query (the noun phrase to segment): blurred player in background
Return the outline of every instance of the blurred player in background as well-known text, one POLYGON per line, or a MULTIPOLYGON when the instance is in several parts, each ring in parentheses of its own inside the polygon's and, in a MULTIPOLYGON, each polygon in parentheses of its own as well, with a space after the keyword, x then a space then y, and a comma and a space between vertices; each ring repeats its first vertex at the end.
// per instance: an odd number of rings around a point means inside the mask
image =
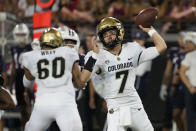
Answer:
MULTIPOLYGON (((91 131, 95 129, 93 128, 99 128, 99 123, 104 122, 97 119, 97 118, 101 116, 97 111, 101 108, 98 107, 101 107, 100 103, 100 99, 99 97, 94 90, 94 87, 91 79, 87 83, 86 87, 84 91, 84 93, 83 104, 86 106, 81 106, 84 110, 83 116, 85 121, 84 122, 84 127, 85 127, 84 131, 91 131)), ((93 50, 92 38, 96 35, 93 34, 87 34, 85 37, 84 45, 86 52, 86 53, 93 50)))
POLYGON ((12 93, 12 91, 14 83, 15 83, 15 89, 16 93, 17 105, 19 106, 22 118, 21 119, 23 129, 25 124, 28 120, 30 115, 31 110, 29 106, 25 103, 24 95, 24 91, 23 80, 24 70, 22 64, 22 56, 24 52, 27 52, 31 50, 31 46, 32 45, 28 44, 29 34, 29 30, 26 24, 22 23, 16 25, 13 31, 14 40, 15 42, 13 46, 14 47, 11 47, 12 62, 11 63, 12 67, 11 72, 10 84, 9 88, 11 93, 12 93))
POLYGON ((176 55, 173 60, 174 68, 173 72, 173 76, 171 80, 169 96, 171 97, 172 105, 172 117, 173 119, 176 123, 177 127, 179 131, 184 131, 185 129, 185 127, 183 121, 183 111, 185 107, 185 98, 184 87, 179 75, 179 71, 181 64, 181 63, 184 58, 186 53, 190 51, 188 50, 190 49, 186 48, 186 41, 183 40, 187 38, 187 34, 189 33, 181 32, 178 34, 180 35, 178 39, 179 49, 179 50, 176 54, 176 55))
POLYGON ((0 110, 4 110, 13 109, 15 108, 15 105, 13 99, 12 100, 10 93, 9 95, 8 91, 5 90, 3 84, 4 86, 5 81, 4 83, 4 79, 0 74, 0 110))
POLYGON ((4 58, 1 54, 0 52, 0 131, 3 131, 3 121, 1 119, 2 116, 4 111, 2 110, 13 109, 14 109, 15 105, 10 95, 5 89, 7 85, 7 75, 6 70, 7 72, 6 64, 4 60, 4 58))
POLYGON ((190 32, 188 33, 187 33, 184 39, 184 40, 186 43, 186 45, 189 50, 189 51, 185 56, 185 57, 182 62, 179 73, 180 73, 180 77, 183 82, 185 85, 185 89, 186 105, 187 123, 187 131, 195 131, 196 129, 196 92, 196 79, 195 81, 196 75, 196 59, 195 61, 196 55, 196 33, 194 32, 190 32))
POLYGON ((174 47, 169 50, 168 55, 168 59, 166 68, 165 73, 163 78, 163 82, 161 88, 160 94, 160 98, 165 101, 166 99, 166 108, 164 124, 163 131, 167 131, 171 129, 172 127, 172 120, 174 120, 176 122, 178 130, 181 131, 185 130, 185 128, 182 120, 182 116, 183 110, 187 102, 186 98, 185 97, 185 93, 184 86, 180 79, 179 74, 179 69, 181 65, 182 60, 183 60, 186 53, 187 52, 188 52, 192 49, 187 48, 186 40, 190 40, 190 37, 188 37, 189 31, 188 33, 184 32, 180 32, 179 34, 178 43, 179 47, 174 47))
POLYGON ((143 31, 148 33, 152 38, 154 42, 155 46, 142 50, 141 46, 137 42, 127 43, 122 45, 124 34, 124 28, 120 21, 112 17, 107 17, 102 19, 98 26, 98 33, 100 41, 102 42, 105 49, 101 49, 99 50, 94 40, 93 39, 94 47, 93 51, 88 52, 92 54, 85 65, 84 69, 80 78, 82 82, 88 81, 90 77, 92 72, 96 72, 104 81, 104 87, 103 96, 107 103, 108 111, 107 117, 108 125, 108 131, 125 131, 129 127, 134 130, 141 131, 152 131, 154 130, 148 117, 144 109, 141 101, 136 91, 134 86, 135 78, 135 68, 140 64, 144 62, 152 59, 156 57, 161 53, 165 51, 167 47, 164 40, 161 37, 153 28, 143 28, 141 25, 140 27, 143 31))
MULTIPOLYGON (((143 101, 146 94, 146 91, 148 87, 149 77, 149 73, 151 70, 152 61, 148 61, 143 63, 138 66, 136 72, 136 76, 135 87, 142 101, 143 101)), ((145 41, 147 38, 148 37, 147 34, 138 29, 134 29, 132 33, 132 37, 133 41, 136 41, 144 50, 145 48, 145 41)))
MULTIPOLYGON (((103 93, 104 89, 104 82, 101 77, 94 72, 92 75, 91 82, 90 80, 89 87, 89 106, 91 110, 91 119, 94 120, 93 125, 93 129, 96 130, 104 130, 104 127, 107 127, 106 117, 107 113, 107 109, 106 102, 104 99, 103 93)), ((91 51, 93 50, 93 46, 92 39, 93 35, 92 34, 89 45, 88 46, 89 51, 91 51)), ((103 50, 103 45, 99 39, 98 37, 97 39, 97 44, 101 50, 102 48, 103 50)), ((89 54, 85 56, 85 64, 89 58, 92 54, 91 53, 87 53, 89 54)))
POLYGON ((186 53, 185 45, 184 40, 183 42, 186 33, 184 32, 180 32, 179 35, 178 42, 179 48, 172 62, 174 67, 173 68, 172 75, 173 75, 171 79, 170 90, 168 95, 171 97, 172 110, 172 118, 176 123, 177 127, 179 131, 184 131, 185 129, 184 124, 182 120, 183 109, 185 108, 185 102, 184 91, 182 87, 183 87, 181 81, 179 77, 179 70, 181 63, 182 59, 183 60, 186 53))
POLYGON ((31 42, 31 46, 33 50, 40 50, 40 44, 39 39, 36 38, 32 40, 34 41, 31 42))
MULTIPOLYGON (((47 129, 51 123, 51 122, 56 121, 61 131, 82 131, 82 125, 75 100, 75 91, 72 82, 72 77, 78 80, 80 73, 78 66, 78 62, 79 58, 75 50, 68 47, 60 47, 62 43, 62 38, 60 32, 54 28, 50 28, 42 34, 40 38, 40 44, 41 50, 36 50, 23 54, 23 64, 25 69, 25 73, 23 81, 25 87, 32 87, 34 81, 37 83, 38 87, 36 95, 36 100, 32 114, 30 118, 25 127, 25 131, 42 131, 47 129)), ((81 88, 85 85, 77 81, 77 87, 81 88)))
MULTIPOLYGON (((77 55, 78 53, 79 57, 79 65, 81 71, 84 65, 84 55, 79 54, 80 40, 78 35, 74 30, 69 28, 70 27, 64 26, 62 26, 57 29, 60 31, 60 32, 62 36, 63 42, 61 46, 67 46, 74 50, 77 55)), ((77 89, 76 84, 74 84, 74 85, 76 89, 76 95, 77 93, 76 98, 81 90, 78 90, 78 87, 77 89)), ((73 79, 73 81, 74 83, 74 80, 78 80, 77 79, 73 79)))
POLYGON ((178 53, 184 50, 183 40, 182 40, 184 36, 183 37, 183 33, 181 33, 179 39, 178 43, 179 47, 172 47, 168 50, 167 55, 167 61, 165 71, 163 76, 162 83, 160 91, 160 96, 161 100, 166 101, 164 117, 163 123, 163 130, 161 131, 169 131, 172 127, 172 112, 173 108, 171 94, 171 84, 172 80, 177 68, 175 67, 176 61, 178 58, 178 53))
POLYGON ((5 82, 4 83, 4 79, 0 74, 0 131, 3 131, 3 122, 1 118, 4 112, 3 110, 7 110, 14 109, 15 107, 14 101, 13 100, 11 96, 8 92, 3 86, 5 82))
MULTIPOLYGON (((80 54, 79 55, 80 40, 78 35, 74 30, 69 28, 70 27, 64 26, 62 26, 58 28, 62 36, 63 41, 62 46, 67 46, 73 49, 74 51, 75 49, 75 53, 78 54, 79 58, 79 66, 80 70, 82 70, 84 65, 84 55, 80 54)), ((75 88, 76 94, 76 100, 78 107, 78 108, 82 122, 83 126, 83 130, 85 130, 87 125, 86 124, 85 116, 86 112, 84 102, 84 91, 83 89, 79 89, 74 81, 76 79, 73 79, 73 83, 75 88)))
MULTIPOLYGON (((41 50, 40 43, 39 39, 36 38, 32 40, 34 41, 31 42, 31 46, 33 50, 41 50)), ((52 122, 48 129, 45 131, 59 131, 59 127, 57 125, 55 120, 54 122, 52 122)), ((29 92, 27 91, 32 92, 33 95, 34 93, 33 97, 34 95, 34 102, 35 104, 36 96, 37 95, 35 95, 37 91, 37 87, 38 88, 36 83, 34 83, 34 89, 30 88, 25 88, 25 90, 28 90, 25 92, 29 92)), ((29 98, 27 101, 26 99, 27 103, 29 103, 30 105, 31 101, 29 98)))
POLYGON ((7 86, 7 69, 4 57, 3 58, 2 54, 0 50, 0 72, 1 76, 3 79, 4 80, 3 85, 0 86, 3 86, 5 89, 7 86))
MULTIPOLYGON (((96 97, 93 89, 92 81, 90 81, 87 86, 90 89, 84 90, 78 90, 77 88, 76 94, 77 98, 77 102, 80 115, 82 120, 83 126, 83 130, 86 131, 88 130, 91 131, 97 122, 100 127, 100 124, 98 123, 104 123, 104 118, 103 120, 97 119, 98 118, 99 118, 103 115, 99 112, 100 111, 101 111, 102 103, 98 102, 98 104, 96 107, 95 102, 101 100, 96 97), (86 97, 88 97, 88 95, 84 93, 88 92, 86 91, 89 91, 89 98, 90 99, 86 100, 86 97), (94 112, 89 111, 88 113, 87 109, 88 111, 88 105, 94 112), (90 118, 94 117, 98 120, 96 122, 92 119, 90 118), (89 102, 89 104, 87 103, 86 105, 86 101, 90 101, 89 102), (100 110, 97 112, 97 109, 100 110), (93 114, 88 114, 91 113, 93 114), (84 96, 85 94, 86 96, 84 96)), ((61 26, 63 27, 59 27, 59 29, 62 35, 63 41, 63 46, 68 46, 71 48, 75 49, 75 50, 78 55, 78 51, 80 44, 80 42, 79 37, 75 31, 65 26, 61 26)), ((92 50, 92 48, 93 48, 91 44, 92 44, 91 40, 94 35, 87 35, 86 40, 86 42, 88 50, 92 50)), ((84 64, 84 56, 80 54, 79 55, 79 65, 81 69, 83 68, 84 64)), ((78 87, 75 84, 76 88, 78 87)), ((101 128, 100 130, 102 130, 101 128)))

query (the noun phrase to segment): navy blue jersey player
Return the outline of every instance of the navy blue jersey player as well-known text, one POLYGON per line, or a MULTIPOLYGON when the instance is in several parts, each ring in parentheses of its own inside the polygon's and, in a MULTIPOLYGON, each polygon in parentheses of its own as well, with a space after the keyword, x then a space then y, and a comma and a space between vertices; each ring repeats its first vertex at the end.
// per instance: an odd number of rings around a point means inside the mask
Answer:
POLYGON ((163 130, 167 130, 171 129, 172 125, 172 114, 173 106, 172 102, 171 97, 172 92, 170 86, 171 88, 172 81, 176 71, 177 71, 177 68, 176 63, 178 59, 179 55, 180 52, 184 52, 184 44, 183 42, 184 34, 181 33, 179 38, 178 41, 179 48, 177 47, 172 47, 168 50, 167 54, 167 58, 168 58, 166 67, 163 78, 160 93, 160 98, 164 101, 166 101, 166 107, 164 117, 164 123, 163 130))
POLYGON ((178 57, 176 61, 176 64, 174 65, 176 70, 175 70, 171 83, 171 93, 170 93, 172 97, 172 103, 173 107, 172 105, 173 111, 172 110, 173 118, 176 121, 178 129, 180 130, 184 130, 184 126, 181 119, 182 112, 185 106, 185 99, 184 90, 183 86, 184 87, 179 75, 179 70, 181 66, 181 63, 185 56, 186 52, 184 51, 185 52, 180 52, 178 53, 178 57))
POLYGON ((184 38, 185 48, 184 52, 179 52, 175 67, 177 68, 177 70, 173 78, 171 86, 172 95, 173 105, 173 117, 176 122, 179 131, 184 131, 184 125, 182 121, 182 113, 184 108, 186 108, 187 127, 187 131, 191 131, 195 130, 195 110, 194 112, 191 108, 191 98, 192 94, 190 94, 185 85, 182 81, 180 74, 181 66, 185 57, 185 55, 193 50, 193 48, 192 48, 195 42, 195 35, 191 35, 196 33, 192 32, 187 32, 184 38))
POLYGON ((10 83, 10 87, 9 87, 12 94, 13 83, 14 84, 15 82, 15 87, 17 103, 20 109, 22 117, 22 125, 24 128, 25 123, 28 121, 30 113, 30 110, 27 106, 25 102, 24 95, 23 77, 24 73, 23 67, 21 63, 22 61, 22 57, 23 53, 31 50, 31 45, 26 43, 28 43, 29 34, 29 30, 27 26, 23 23, 16 25, 13 31, 13 34, 15 43, 11 49, 12 61, 11 78, 10 83), (29 110, 27 110, 28 108, 29 110))
POLYGON ((16 45, 15 44, 12 48, 11 46, 12 63, 12 67, 11 82, 11 90, 14 82, 15 82, 15 84, 16 96, 18 105, 24 104, 24 97, 23 99, 24 87, 22 81, 23 81, 23 77, 24 73, 23 66, 21 65, 22 55, 23 53, 31 50, 31 46, 29 43, 28 45, 24 45, 24 47, 22 46, 23 47, 16 45))

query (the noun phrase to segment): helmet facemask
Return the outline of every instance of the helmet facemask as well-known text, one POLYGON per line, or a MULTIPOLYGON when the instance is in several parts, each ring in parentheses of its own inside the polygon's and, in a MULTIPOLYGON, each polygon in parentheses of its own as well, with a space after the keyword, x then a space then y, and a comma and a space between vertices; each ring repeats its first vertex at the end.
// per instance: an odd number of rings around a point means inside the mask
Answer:
POLYGON ((28 42, 29 34, 29 30, 26 24, 22 23, 21 24, 17 24, 14 29, 13 32, 13 36, 16 43, 20 45, 25 44, 29 43, 28 42))
POLYGON ((59 30, 61 34, 63 39, 63 43, 62 46, 68 46, 75 49, 77 51, 79 50, 80 42, 80 40, 78 34, 73 30, 66 26, 61 26, 63 27, 59 27, 58 30, 59 30), (68 41, 68 45, 67 43, 68 41))
POLYGON ((68 46, 72 48, 75 48, 76 44, 77 46, 77 41, 70 39, 66 39, 64 40, 63 41, 62 47, 63 46, 68 46))
POLYGON ((98 26, 98 35, 100 40, 103 44, 104 47, 108 49, 112 49, 117 45, 121 43, 119 42, 122 42, 124 38, 124 28, 120 21, 118 19, 111 17, 107 17, 103 19, 102 19, 98 26), (108 31, 113 30, 114 28, 117 32, 116 35, 116 39, 111 41, 112 42, 106 43, 103 37, 103 34, 108 31))
MULTIPOLYGON (((108 49, 112 49, 117 45, 121 42, 120 41, 118 37, 119 33, 119 32, 114 26, 113 28, 109 28, 104 30, 103 32, 99 34, 100 41, 102 42, 104 47, 108 49), (106 42, 104 39, 104 32, 105 34, 108 30, 109 32, 111 30, 115 30, 116 32, 115 36, 116 34, 116 38, 115 39, 110 41, 111 42, 106 42)), ((111 36, 115 34, 113 34, 109 34, 111 35, 107 37, 113 37, 111 36)))

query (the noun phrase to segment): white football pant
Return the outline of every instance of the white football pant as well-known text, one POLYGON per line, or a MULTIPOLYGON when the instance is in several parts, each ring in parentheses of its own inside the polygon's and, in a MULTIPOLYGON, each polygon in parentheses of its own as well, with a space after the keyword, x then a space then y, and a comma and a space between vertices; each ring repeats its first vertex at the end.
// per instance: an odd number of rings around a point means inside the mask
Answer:
POLYGON ((114 109, 109 109, 107 116, 108 127, 107 131, 126 131, 127 128, 131 128, 134 131, 154 131, 154 130, 150 121, 143 107, 139 108, 133 108, 130 106, 125 106, 114 109))
POLYGON ((27 122, 25 127, 25 131, 44 131, 50 126, 51 122, 56 121, 61 131, 82 131, 82 125, 78 110, 76 105, 72 106, 68 105, 64 105, 60 106, 61 105, 55 106, 45 106, 47 105, 40 106, 42 105, 37 106, 35 105, 29 121, 27 122))

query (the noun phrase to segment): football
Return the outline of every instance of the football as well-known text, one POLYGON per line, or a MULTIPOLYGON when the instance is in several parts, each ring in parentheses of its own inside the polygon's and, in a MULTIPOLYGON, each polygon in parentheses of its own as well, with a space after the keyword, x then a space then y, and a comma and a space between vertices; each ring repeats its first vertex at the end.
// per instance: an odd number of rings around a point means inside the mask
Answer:
POLYGON ((142 25, 144 27, 149 27, 154 24, 155 20, 157 19, 158 13, 158 9, 152 7, 150 8, 144 9, 141 11, 140 12, 136 17, 135 20, 135 25, 137 26, 142 25))

